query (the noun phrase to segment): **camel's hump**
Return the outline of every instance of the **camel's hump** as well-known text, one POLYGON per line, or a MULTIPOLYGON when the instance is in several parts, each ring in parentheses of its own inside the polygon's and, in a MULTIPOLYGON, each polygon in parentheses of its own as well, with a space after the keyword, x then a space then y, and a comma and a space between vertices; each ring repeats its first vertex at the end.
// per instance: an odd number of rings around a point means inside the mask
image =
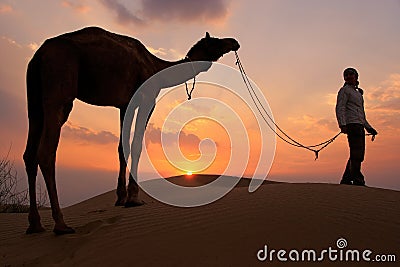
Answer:
POLYGON ((91 27, 87 27, 74 31, 65 33, 55 37, 49 39, 49 40, 60 39, 69 39, 67 40, 83 43, 87 42, 91 42, 95 40, 99 41, 103 40, 114 41, 120 43, 129 43, 130 45, 134 44, 137 45, 141 42, 136 39, 131 37, 110 32, 102 28, 94 26, 89 26, 91 27))
POLYGON ((86 27, 78 30, 62 34, 60 37, 63 36, 74 36, 91 35, 104 35, 115 34, 102 28, 95 26, 89 26, 91 27, 86 27))

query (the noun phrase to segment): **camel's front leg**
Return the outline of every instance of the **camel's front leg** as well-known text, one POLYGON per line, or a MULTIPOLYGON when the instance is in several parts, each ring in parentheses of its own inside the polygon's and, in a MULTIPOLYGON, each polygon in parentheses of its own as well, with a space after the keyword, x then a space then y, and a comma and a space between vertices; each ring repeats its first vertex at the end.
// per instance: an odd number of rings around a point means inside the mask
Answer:
POLYGON ((153 110, 155 104, 154 101, 143 101, 139 107, 135 124, 135 128, 134 135, 131 148, 131 159, 132 159, 129 179, 128 190, 128 196, 124 207, 130 207, 142 205, 145 203, 140 200, 138 195, 139 191, 139 187, 137 181, 138 165, 140 156, 142 149, 142 144, 145 131, 148 120, 150 117, 153 110))
MULTIPOLYGON (((117 200, 115 204, 115 206, 123 206, 126 202, 127 195, 126 184, 126 170, 127 164, 124 155, 124 144, 127 149, 129 149, 129 144, 126 144, 128 145, 121 143, 123 142, 122 138, 124 129, 123 125, 126 112, 126 107, 122 108, 120 108, 120 137, 118 149, 118 153, 120 166, 118 179, 117 192, 117 200)), ((130 127, 125 127, 128 128, 127 133, 127 140, 129 140, 130 127)))

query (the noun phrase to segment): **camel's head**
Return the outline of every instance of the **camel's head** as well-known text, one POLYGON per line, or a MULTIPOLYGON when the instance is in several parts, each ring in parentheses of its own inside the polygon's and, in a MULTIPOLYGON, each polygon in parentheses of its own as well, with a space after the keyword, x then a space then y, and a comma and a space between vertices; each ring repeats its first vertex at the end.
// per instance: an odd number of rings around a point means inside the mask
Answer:
POLYGON ((187 54, 187 57, 192 61, 216 61, 225 54, 231 51, 237 51, 240 47, 239 43, 235 39, 231 38, 224 38, 220 39, 220 38, 211 37, 208 32, 207 32, 205 37, 199 41, 191 48, 187 54))

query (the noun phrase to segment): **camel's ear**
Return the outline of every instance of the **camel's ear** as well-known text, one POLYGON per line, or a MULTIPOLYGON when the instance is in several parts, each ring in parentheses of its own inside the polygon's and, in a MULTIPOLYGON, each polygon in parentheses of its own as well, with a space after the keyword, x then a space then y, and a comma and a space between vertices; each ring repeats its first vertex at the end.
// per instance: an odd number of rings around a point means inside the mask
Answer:
POLYGON ((210 38, 210 35, 207 31, 206 34, 206 38, 210 38))

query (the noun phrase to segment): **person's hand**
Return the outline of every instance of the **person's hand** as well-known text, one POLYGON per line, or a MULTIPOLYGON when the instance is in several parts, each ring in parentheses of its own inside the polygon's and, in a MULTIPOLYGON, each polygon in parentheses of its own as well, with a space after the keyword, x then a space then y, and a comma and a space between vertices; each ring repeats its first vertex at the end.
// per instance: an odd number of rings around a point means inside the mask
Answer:
POLYGON ((367 132, 372 135, 377 135, 378 133, 375 129, 371 127, 372 128, 366 128, 367 132))
POLYGON ((341 133, 347 134, 347 126, 345 125, 341 126, 340 125, 341 133))

